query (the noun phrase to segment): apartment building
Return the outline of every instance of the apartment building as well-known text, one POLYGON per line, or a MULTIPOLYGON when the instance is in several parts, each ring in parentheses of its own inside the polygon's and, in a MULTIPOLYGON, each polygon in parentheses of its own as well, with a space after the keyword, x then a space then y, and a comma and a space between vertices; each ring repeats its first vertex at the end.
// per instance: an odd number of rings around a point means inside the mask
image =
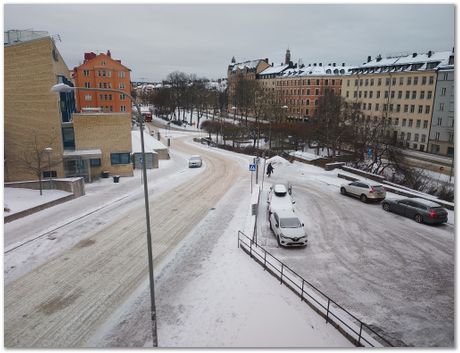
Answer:
POLYGON ((379 55, 374 59, 368 58, 367 62, 362 65, 351 69, 351 75, 342 81, 342 96, 347 100, 354 103, 362 112, 362 121, 378 124, 383 123, 388 127, 387 133, 392 135, 401 145, 414 150, 427 151, 434 106, 438 69, 448 64, 451 51, 437 52, 429 51, 428 53, 420 54, 415 53, 408 55, 383 58, 379 55))
POLYGON ((249 80, 256 80, 258 74, 270 66, 268 62, 268 58, 262 59, 258 59, 237 63, 233 56, 231 63, 228 67, 227 71, 228 93, 228 111, 231 112, 232 111, 232 107, 236 105, 235 98, 235 89, 237 81, 240 77, 249 80))
POLYGON ((79 90, 76 96, 77 110, 92 108, 99 108, 102 112, 129 113, 132 111, 130 99, 125 94, 131 95, 131 90, 130 69, 121 64, 121 60, 116 60, 112 59, 110 50, 106 53, 96 54, 92 52, 85 53, 83 64, 74 68, 73 73, 74 82, 77 87, 115 89, 126 92, 122 93, 79 90))
POLYGON ((4 176, 6 181, 35 180, 37 177, 34 171, 40 162, 43 177, 71 177, 80 176, 89 181, 98 176, 102 170, 117 174, 129 176, 133 174, 131 162, 129 156, 131 152, 131 118, 129 113, 108 113, 75 114, 75 96, 73 92, 55 94, 50 88, 58 82, 73 86, 68 68, 58 50, 53 39, 46 31, 25 31, 6 31, 4 37, 4 137, 5 154, 4 165, 4 176), (32 157, 38 153, 41 155, 40 159, 32 157))
POLYGON ((437 76, 433 112, 430 135, 429 136, 429 152, 436 154, 445 155, 453 157, 454 153, 454 97, 455 93, 454 86, 454 58, 453 52, 449 59, 449 64, 439 69, 437 76))

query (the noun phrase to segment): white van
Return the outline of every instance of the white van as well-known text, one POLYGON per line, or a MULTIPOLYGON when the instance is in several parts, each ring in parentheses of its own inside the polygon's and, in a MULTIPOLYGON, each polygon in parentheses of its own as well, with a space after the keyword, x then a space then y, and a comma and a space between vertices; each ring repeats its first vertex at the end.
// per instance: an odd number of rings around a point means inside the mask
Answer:
POLYGON ((267 198, 268 208, 269 214, 273 213, 276 210, 294 210, 292 206, 296 203, 294 202, 291 196, 290 189, 283 184, 276 184, 271 186, 268 195, 268 200, 267 198))

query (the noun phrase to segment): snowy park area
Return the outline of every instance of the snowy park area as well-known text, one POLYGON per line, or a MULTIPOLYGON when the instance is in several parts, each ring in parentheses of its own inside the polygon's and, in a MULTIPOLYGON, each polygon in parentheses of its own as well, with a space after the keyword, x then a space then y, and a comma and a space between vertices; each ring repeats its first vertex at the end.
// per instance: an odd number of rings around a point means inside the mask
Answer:
POLYGON ((4 190, 4 215, 6 216, 14 214, 52 201, 71 195, 71 193, 59 190, 48 190, 46 189, 42 190, 42 195, 40 195, 40 191, 38 190, 19 188, 6 187, 4 190))

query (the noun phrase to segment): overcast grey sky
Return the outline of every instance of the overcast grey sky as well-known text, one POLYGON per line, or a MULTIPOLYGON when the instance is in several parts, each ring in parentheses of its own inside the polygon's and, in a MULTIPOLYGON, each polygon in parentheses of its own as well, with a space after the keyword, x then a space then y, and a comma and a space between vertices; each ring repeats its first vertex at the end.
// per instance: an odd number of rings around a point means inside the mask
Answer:
POLYGON ((57 4, 7 4, 4 8, 4 29, 30 29, 47 31, 51 34, 59 34, 62 41, 56 44, 69 68, 79 65, 83 59, 84 52, 106 52, 109 48, 113 58, 118 59, 132 70, 131 79, 135 81, 144 78, 151 81, 161 81, 169 73, 177 70, 210 78, 226 77, 226 69, 233 55, 238 62, 259 58, 269 58, 270 62, 279 63, 283 61, 286 48, 290 48, 292 61, 296 62, 300 57, 305 64, 317 62, 327 63, 332 62, 354 65, 364 63, 368 55, 421 52, 451 50, 454 45, 454 5, 389 4, 385 5, 345 4, 316 5, 312 4, 224 4, 144 4, 135 5, 111 4, 92 5, 88 4, 63 5, 57 4))

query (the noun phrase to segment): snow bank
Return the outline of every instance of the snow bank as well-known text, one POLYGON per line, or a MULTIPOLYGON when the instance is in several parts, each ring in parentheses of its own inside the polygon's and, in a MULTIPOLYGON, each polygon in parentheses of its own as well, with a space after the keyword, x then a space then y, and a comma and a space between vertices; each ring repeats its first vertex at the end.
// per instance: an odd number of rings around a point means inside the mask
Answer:
POLYGON ((275 156, 266 160, 267 164, 271 162, 274 165, 287 165, 292 164, 289 161, 279 156, 275 156))
POLYGON ((43 195, 40 196, 39 190, 26 189, 20 188, 10 188, 6 187, 4 190, 4 206, 6 209, 4 213, 6 217, 7 216, 50 202, 67 196, 73 194, 71 193, 59 190, 43 190, 43 195))

